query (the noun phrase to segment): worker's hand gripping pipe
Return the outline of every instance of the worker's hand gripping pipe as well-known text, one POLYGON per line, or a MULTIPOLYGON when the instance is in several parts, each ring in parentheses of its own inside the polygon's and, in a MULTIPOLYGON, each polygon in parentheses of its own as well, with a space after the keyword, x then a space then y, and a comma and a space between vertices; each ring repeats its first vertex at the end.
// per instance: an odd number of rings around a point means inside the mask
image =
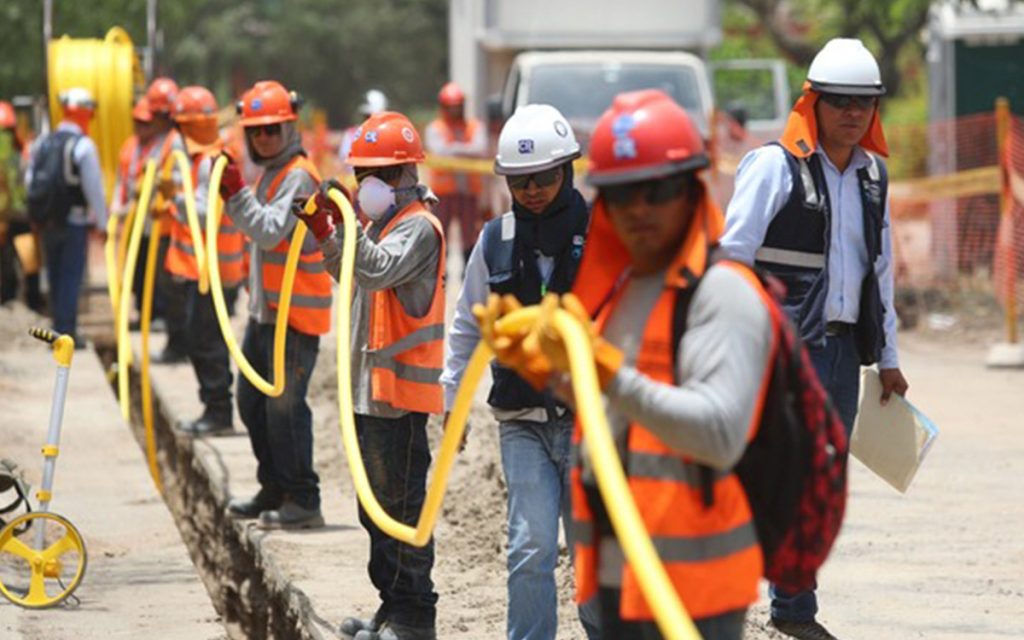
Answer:
POLYGON ((222 156, 215 161, 210 180, 206 227, 206 260, 211 292, 219 325, 230 354, 240 371, 252 385, 269 397, 278 397, 283 393, 286 381, 285 368, 285 341, 287 333, 287 322, 291 304, 294 281, 303 244, 307 230, 304 224, 297 224, 291 238, 282 279, 282 287, 276 320, 273 351, 273 383, 266 381, 255 370, 241 351, 231 326, 223 291, 219 268, 219 257, 217 243, 217 235, 222 214, 219 187, 227 160, 222 156))
POLYGON ((194 187, 191 175, 191 168, 188 158, 182 150, 173 150, 172 159, 177 165, 182 181, 182 186, 185 202, 186 216, 194 250, 198 274, 198 289, 201 294, 206 295, 209 290, 209 280, 206 260, 207 254, 204 244, 203 230, 200 225, 195 203, 196 203, 194 187))
MULTIPOLYGON (((534 306, 517 311, 499 322, 499 329, 514 330, 549 320, 566 342, 572 369, 573 390, 584 432, 586 449, 593 462, 601 494, 626 557, 636 573, 642 590, 664 636, 670 640, 700 640, 699 635, 673 587, 644 526, 630 490, 604 412, 588 333, 568 311, 556 310, 551 318, 542 317, 540 307, 534 306)), ((369 484, 355 429, 352 397, 350 340, 352 287, 355 255, 356 221, 352 207, 339 191, 332 189, 328 195, 342 212, 344 231, 336 320, 339 413, 344 448, 360 504, 374 523, 389 536, 414 546, 423 546, 429 541, 438 516, 452 467, 462 440, 476 388, 493 354, 482 340, 475 349, 462 380, 443 437, 431 484, 415 528, 395 520, 381 506, 369 484)), ((306 210, 315 206, 311 198, 306 210)))

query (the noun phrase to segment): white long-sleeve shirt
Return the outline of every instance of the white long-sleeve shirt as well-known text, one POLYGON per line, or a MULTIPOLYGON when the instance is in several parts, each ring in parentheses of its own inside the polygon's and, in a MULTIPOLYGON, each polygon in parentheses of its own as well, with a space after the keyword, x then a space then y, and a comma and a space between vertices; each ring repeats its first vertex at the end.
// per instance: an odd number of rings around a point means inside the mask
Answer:
MULTIPOLYGON (((831 233, 828 260, 828 284, 825 303, 825 322, 857 323, 862 283, 869 265, 864 235, 862 201, 857 171, 870 165, 871 159, 867 152, 858 146, 844 172, 840 172, 820 147, 814 152, 819 155, 828 191, 831 220, 831 233)), ((722 250, 730 259, 753 265, 756 251, 762 246, 771 222, 786 203, 792 190, 793 180, 783 149, 775 145, 768 145, 749 152, 742 160, 737 170, 734 194, 726 212, 726 230, 720 242, 722 250)), ((886 343, 878 367, 885 369, 899 367, 896 336, 897 320, 893 302, 893 263, 889 204, 887 199, 884 209, 881 253, 873 265, 878 281, 885 314, 883 323, 886 343)))

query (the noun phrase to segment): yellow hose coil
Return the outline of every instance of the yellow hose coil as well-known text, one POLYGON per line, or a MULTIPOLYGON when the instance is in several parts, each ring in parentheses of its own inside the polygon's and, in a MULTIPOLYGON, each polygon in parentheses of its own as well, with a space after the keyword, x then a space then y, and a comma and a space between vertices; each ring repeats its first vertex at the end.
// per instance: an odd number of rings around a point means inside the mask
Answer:
MULTIPOLYGON (((626 479, 603 408, 589 335, 584 327, 568 312, 556 309, 550 318, 543 317, 539 305, 520 310, 500 320, 498 329, 517 329, 549 321, 565 340, 571 365, 573 391, 585 438, 585 448, 593 463, 601 494, 626 558, 636 573, 642 591, 653 612, 662 634, 669 640, 700 640, 700 636, 673 587, 644 526, 626 479)), ((381 506, 369 484, 355 429, 352 398, 350 340, 352 287, 355 255, 356 221, 352 207, 339 191, 332 189, 328 195, 342 212, 344 232, 337 309, 337 350, 338 396, 342 439, 354 485, 361 505, 373 522, 388 535, 410 545, 423 546, 429 541, 441 507, 452 467, 462 440, 476 388, 493 354, 482 340, 475 350, 463 377, 444 433, 431 483, 415 528, 395 520, 381 506)))
POLYGON ((304 224, 297 224, 291 238, 282 279, 282 289, 276 319, 273 352, 273 383, 264 380, 255 370, 242 352, 232 329, 224 297, 219 268, 219 257, 217 243, 217 235, 222 214, 219 187, 227 160, 222 156, 216 160, 211 174, 208 198, 206 236, 206 260, 211 292, 220 328, 230 354, 240 371, 252 385, 269 397, 278 397, 283 393, 286 381, 285 360, 285 341, 288 327, 287 322, 291 304, 292 292, 299 259, 307 230, 304 224))
POLYGON ((164 492, 157 461, 150 367, 150 354, 149 343, 153 301, 156 273, 159 266, 157 262, 160 244, 157 240, 160 236, 162 222, 161 218, 154 218, 151 228, 151 240, 148 246, 146 262, 140 323, 141 339, 141 378, 140 382, 144 431, 147 461, 151 475, 158 491, 164 492))
POLYGON ((200 294, 205 295, 209 292, 209 276, 206 263, 207 256, 204 244, 203 230, 200 225, 195 203, 195 192, 191 174, 191 165, 187 156, 183 151, 177 149, 172 152, 171 159, 176 163, 182 178, 182 185, 186 209, 186 216, 194 250, 198 274, 198 286, 200 294))

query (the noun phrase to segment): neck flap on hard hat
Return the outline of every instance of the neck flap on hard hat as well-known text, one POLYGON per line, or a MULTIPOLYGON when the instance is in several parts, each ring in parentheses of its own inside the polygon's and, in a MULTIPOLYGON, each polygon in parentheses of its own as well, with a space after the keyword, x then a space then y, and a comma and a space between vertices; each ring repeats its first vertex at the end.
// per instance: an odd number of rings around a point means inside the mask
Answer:
MULTIPOLYGON (((810 88, 810 84, 805 82, 802 96, 798 99, 789 115, 786 127, 780 139, 780 144, 796 157, 803 158, 809 157, 817 148, 818 138, 818 129, 815 112, 815 105, 819 96, 818 92, 810 88)), ((876 153, 884 157, 888 157, 888 148, 882 127, 879 110, 876 106, 869 129, 859 143, 862 148, 876 153)))

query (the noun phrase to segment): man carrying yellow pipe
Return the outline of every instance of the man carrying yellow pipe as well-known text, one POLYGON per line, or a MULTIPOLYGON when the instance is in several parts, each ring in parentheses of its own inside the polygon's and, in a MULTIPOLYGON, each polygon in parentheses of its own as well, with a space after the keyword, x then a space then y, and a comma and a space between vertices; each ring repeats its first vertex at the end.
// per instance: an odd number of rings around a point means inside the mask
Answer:
MULTIPOLYGON (((293 286, 286 341, 284 393, 277 397, 267 397, 243 376, 238 377, 237 398, 239 414, 247 430, 258 465, 259 492, 251 498, 231 500, 228 513, 237 518, 258 518, 262 528, 308 528, 324 526, 320 505, 319 479, 313 467, 312 414, 306 398, 309 382, 319 351, 319 336, 330 331, 331 287, 315 237, 305 238, 293 286)), ((225 168, 219 190, 232 221, 251 241, 248 289, 250 316, 241 350, 258 374, 266 379, 271 373, 276 317, 291 234, 298 221, 288 214, 293 200, 309 198, 316 190, 320 177, 304 152, 296 125, 299 97, 275 81, 260 81, 245 93, 238 105, 249 156, 265 170, 253 186, 245 186, 238 163, 231 162, 225 168)))
MULTIPOLYGON (((227 347, 220 333, 212 296, 199 292, 200 268, 186 214, 188 204, 181 201, 186 195, 183 190, 179 194, 165 267, 172 275, 184 282, 187 351, 199 384, 199 395, 204 407, 202 416, 178 425, 180 431, 195 436, 224 434, 233 431, 233 412, 231 392, 232 377, 227 347)), ((194 186, 194 206, 202 228, 204 229, 212 164, 224 148, 217 126, 217 104, 213 95, 205 87, 191 86, 179 91, 174 105, 173 116, 189 152, 191 181, 194 186)), ((237 288, 244 277, 242 265, 243 237, 225 215, 217 238, 220 273, 224 288, 237 288)))
MULTIPOLYGON (((586 250, 574 288, 579 297, 565 296, 562 303, 586 324, 596 316, 593 341, 597 369, 614 438, 638 509, 675 590, 706 640, 740 640, 747 607, 756 600, 763 561, 747 497, 732 469, 758 425, 775 330, 765 292, 752 272, 732 263, 708 266, 708 251, 722 231, 723 219, 697 172, 709 164, 700 136, 684 110, 661 91, 651 90, 619 95, 597 123, 590 145, 588 180, 598 188, 586 250)), ((600 498, 590 460, 578 456, 572 479, 577 598, 581 603, 596 598, 600 607, 602 638, 662 638, 650 607, 611 527, 608 511, 600 498)), ((543 333, 532 346, 529 339, 494 341, 493 333, 500 302, 493 298, 486 313, 480 308, 483 338, 492 340, 499 358, 537 386, 545 384, 551 370, 568 371, 565 346, 556 334, 543 333)))
MULTIPOLYGON (((416 165, 424 161, 423 147, 412 123, 402 114, 384 111, 371 116, 358 130, 348 158, 359 182, 358 203, 371 223, 364 229, 358 226, 351 319, 352 391, 357 436, 371 487, 389 516, 414 527, 423 507, 431 458, 426 431, 427 415, 444 411, 439 378, 443 361, 445 238, 440 222, 430 211, 437 198, 420 182, 416 165)), ((370 577, 382 601, 372 620, 348 618, 341 624, 341 633, 359 640, 434 640, 437 596, 431 578, 434 556, 432 540, 420 548, 393 539, 376 526, 360 504, 360 520, 371 539, 370 577)), ((341 213, 325 192, 332 184, 327 182, 316 196, 316 212, 307 216, 299 202, 293 210, 320 240, 329 274, 338 279, 342 242, 341 213)))

